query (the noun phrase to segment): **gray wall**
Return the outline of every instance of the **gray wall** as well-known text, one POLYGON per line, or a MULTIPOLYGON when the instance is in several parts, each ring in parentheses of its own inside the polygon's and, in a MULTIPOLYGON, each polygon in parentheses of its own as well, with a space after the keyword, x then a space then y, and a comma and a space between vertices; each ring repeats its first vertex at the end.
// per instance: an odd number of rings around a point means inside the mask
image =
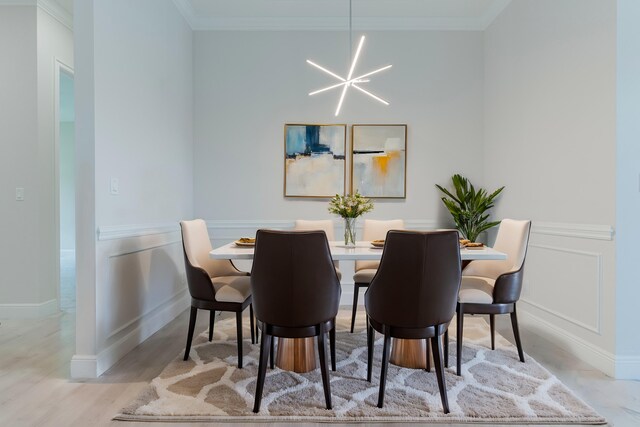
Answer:
POLYGON ((615 287, 615 245, 612 231, 615 225, 616 117, 615 101, 616 79, 616 3, 596 0, 514 0, 485 32, 485 96, 484 159, 485 183, 488 187, 507 186, 496 210, 496 217, 531 218, 533 225, 520 310, 523 322, 545 337, 552 340, 611 375, 615 372, 615 287))
POLYGON ((367 87, 391 103, 387 107, 354 90, 348 94, 339 117, 333 117, 340 93, 335 91, 308 97, 308 92, 334 83, 332 79, 304 62, 310 59, 340 74, 348 71, 348 36, 346 32, 204 32, 195 32, 194 49, 195 143, 194 184, 196 216, 211 220, 292 220, 298 218, 330 218, 326 200, 296 200, 283 198, 284 143, 283 129, 284 123, 404 123, 408 125, 407 158, 407 199, 377 202, 369 218, 400 218, 448 221, 435 188, 434 183, 448 183, 452 173, 462 173, 477 181, 482 180, 483 80, 482 32, 445 31, 415 32, 368 32, 358 68, 361 73, 392 63, 393 68, 372 77, 367 87))

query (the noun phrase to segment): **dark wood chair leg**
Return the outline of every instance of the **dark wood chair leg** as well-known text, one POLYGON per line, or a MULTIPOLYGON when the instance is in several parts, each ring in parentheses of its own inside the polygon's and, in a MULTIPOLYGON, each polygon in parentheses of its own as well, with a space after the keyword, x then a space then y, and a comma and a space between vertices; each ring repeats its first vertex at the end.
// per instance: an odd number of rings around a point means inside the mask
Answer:
POLYGON ((458 304, 457 311, 457 338, 456 347, 457 351, 456 358, 456 363, 457 375, 460 376, 461 374, 462 350, 463 332, 464 310, 464 304, 458 304))
MULTIPOLYGON (((449 340, 448 329, 446 329, 444 333, 443 340, 444 365, 446 369, 447 368, 449 367, 449 340)), ((429 348, 427 345, 427 355, 429 352, 429 348)), ((430 340, 427 340, 427 344, 429 344, 430 340)))
POLYGON ((380 382, 378 404, 376 405, 380 408, 384 407, 383 406, 384 396, 385 391, 386 379, 388 369, 389 357, 390 335, 390 327, 384 324, 384 342, 383 347, 382 362, 380 382))
POLYGON ((242 312, 236 312, 237 335, 238 357, 238 368, 242 370, 243 364, 243 356, 242 345, 243 345, 242 341, 243 337, 242 330, 242 312))
POLYGON ((426 364, 425 371, 430 372, 431 368, 430 357, 430 339, 428 338, 425 339, 426 349, 426 353, 425 351, 426 357, 426 364))
POLYGON ((335 325, 329 332, 330 347, 331 361, 331 367, 332 371, 336 372, 336 358, 335 337, 335 325))
MULTIPOLYGON (((270 346, 270 369, 274 369, 275 357, 275 338, 272 338, 270 346)), ((264 335, 264 330, 263 333, 264 335)))
POLYGON ((260 409, 261 401, 266 374, 267 359, 269 355, 268 350, 272 343, 272 336, 265 333, 265 329, 263 329, 262 337, 260 347, 260 351, 258 373, 256 384, 254 405, 253 412, 258 413, 260 409))
POLYGON ((350 332, 353 333, 354 331, 354 327, 356 316, 358 302, 358 298, 359 288, 358 283, 354 284, 354 295, 352 311, 352 315, 350 332))
POLYGON ((491 343, 491 349, 494 350, 495 350, 495 316, 494 314, 490 314, 490 323, 491 343))
POLYGON ((510 313, 512 326, 517 348, 520 361, 524 363, 525 361, 524 354, 520 337, 517 319, 516 308, 514 303, 513 312, 510 313))
POLYGON ((330 386, 329 374, 328 370, 326 348, 326 333, 324 325, 320 325, 320 332, 317 338, 318 346, 320 369, 321 367, 321 374, 326 404, 327 409, 332 409, 330 386))
POLYGON ((254 331, 254 316, 252 304, 249 305, 250 311, 250 321, 251 339, 251 343, 254 344, 257 342, 255 340, 256 338, 254 331))
POLYGON ((209 329, 209 342, 211 342, 213 337, 214 330, 215 310, 210 310, 209 329))
POLYGON ((375 332, 367 319, 367 323, 366 328, 367 326, 367 381, 371 383, 372 377, 372 370, 373 352, 375 332))
POLYGON ((442 402, 443 408, 445 414, 449 413, 448 399, 447 395, 446 386, 444 375, 444 370, 442 362, 441 341, 439 336, 431 338, 434 362, 437 379, 442 402))
POLYGON ((192 306, 190 313, 190 319, 189 323, 187 340, 184 358, 183 359, 184 361, 188 360, 194 332, 197 315, 197 308, 192 306))

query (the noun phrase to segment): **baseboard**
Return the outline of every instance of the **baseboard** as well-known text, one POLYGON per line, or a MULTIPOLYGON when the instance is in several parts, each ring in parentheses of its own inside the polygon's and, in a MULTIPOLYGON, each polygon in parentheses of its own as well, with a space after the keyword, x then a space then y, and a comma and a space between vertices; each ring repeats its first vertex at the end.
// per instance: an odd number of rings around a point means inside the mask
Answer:
POLYGON ((96 356, 92 355, 74 355, 71 360, 70 367, 70 375, 72 379, 95 378, 97 377, 97 360, 96 356))
POLYGON ((168 301, 155 309, 143 317, 139 322, 137 326, 113 344, 100 352, 97 356, 96 370, 94 372, 94 377, 99 376, 107 370, 129 352, 148 338, 175 318, 186 309, 190 306, 190 298, 188 290, 185 288, 168 301))
MULTIPOLYGON (((599 347, 525 310, 521 309, 518 312, 518 317, 522 326, 539 336, 557 345, 577 358, 589 364, 611 377, 617 378, 616 365, 616 357, 610 352, 606 351, 599 347)), ((640 367, 640 358, 636 362, 640 367)))
POLYGON ((58 302, 56 298, 40 303, 5 304, 0 304, 0 318, 9 319, 17 319, 38 318, 50 316, 58 312, 58 302))
POLYGON ((615 378, 623 380, 640 380, 640 356, 617 356, 615 362, 615 378))

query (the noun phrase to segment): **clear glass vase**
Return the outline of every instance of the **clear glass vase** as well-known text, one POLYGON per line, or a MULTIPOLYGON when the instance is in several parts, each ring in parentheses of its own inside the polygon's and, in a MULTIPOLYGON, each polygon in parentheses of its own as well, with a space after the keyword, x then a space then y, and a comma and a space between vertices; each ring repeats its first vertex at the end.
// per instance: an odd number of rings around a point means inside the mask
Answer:
POLYGON ((345 223, 344 236, 344 242, 345 246, 355 246, 356 240, 356 218, 344 218, 345 223))

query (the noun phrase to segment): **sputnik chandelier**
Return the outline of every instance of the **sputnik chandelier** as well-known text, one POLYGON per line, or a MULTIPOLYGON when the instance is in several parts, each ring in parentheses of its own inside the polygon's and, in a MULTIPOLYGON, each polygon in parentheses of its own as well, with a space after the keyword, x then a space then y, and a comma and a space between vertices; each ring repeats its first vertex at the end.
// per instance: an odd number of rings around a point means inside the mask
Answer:
MULTIPOLYGON (((349 71, 346 79, 310 60, 305 61, 309 64, 337 79, 340 82, 329 86, 309 93, 310 96, 341 87, 342 91, 336 109, 335 116, 339 115, 343 102, 349 87, 351 87, 361 92, 386 105, 390 105, 388 102, 359 86, 360 84, 369 83, 370 79, 365 78, 388 69, 393 65, 388 65, 367 73, 354 77, 353 76, 365 39, 364 34, 360 39, 355 55, 353 57, 349 71)), ((349 2, 349 22, 350 46, 352 46, 351 38, 352 32, 352 15, 351 0, 349 2)))

